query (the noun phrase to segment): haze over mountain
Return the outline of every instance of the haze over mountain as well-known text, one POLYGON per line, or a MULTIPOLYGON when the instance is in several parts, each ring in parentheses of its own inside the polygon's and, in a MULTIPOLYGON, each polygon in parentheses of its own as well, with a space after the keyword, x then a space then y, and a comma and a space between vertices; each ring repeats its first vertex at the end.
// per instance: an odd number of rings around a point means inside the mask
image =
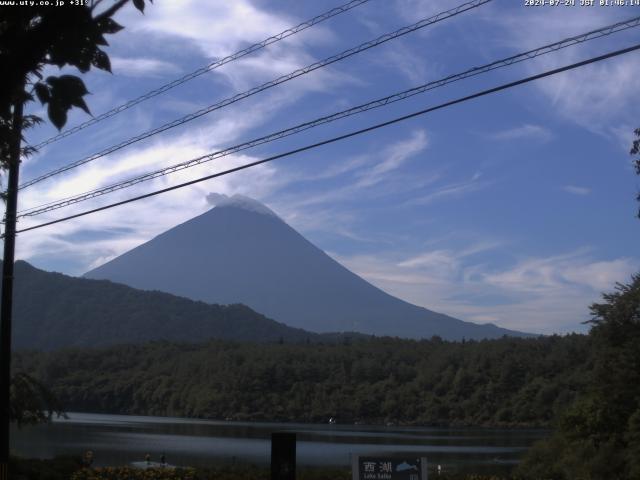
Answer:
POLYGON ((343 341, 339 336, 314 334, 273 321, 243 305, 212 305, 160 292, 147 292, 111 282, 78 278, 40 270, 23 261, 17 261, 15 267, 13 344, 16 349, 52 350, 64 347, 93 347, 120 344, 144 343, 154 340, 166 340, 182 342, 200 342, 212 339, 267 342, 343 341))
POLYGON ((230 198, 215 194, 218 205, 205 213, 171 229, 84 275, 88 278, 105 279, 146 290, 158 290, 209 303, 224 304, 242 303, 267 316, 290 326, 317 332, 353 331, 370 334, 422 338, 438 335, 448 340, 493 338, 505 335, 526 335, 489 324, 480 325, 463 321, 410 304, 384 292, 342 266, 295 231, 266 206, 250 198, 236 195, 230 198))

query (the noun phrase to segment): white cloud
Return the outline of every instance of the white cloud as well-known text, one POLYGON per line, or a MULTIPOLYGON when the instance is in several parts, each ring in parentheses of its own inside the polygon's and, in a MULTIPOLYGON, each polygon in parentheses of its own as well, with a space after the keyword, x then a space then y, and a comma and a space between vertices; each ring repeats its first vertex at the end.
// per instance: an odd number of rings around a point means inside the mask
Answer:
POLYGON ((587 188, 588 187, 583 187, 571 185, 567 185, 562 187, 563 190, 569 193, 576 195, 580 195, 582 196, 587 195, 591 193, 591 189, 587 188))
POLYGON ((594 291, 602 292, 612 290, 614 286, 615 282, 626 282, 635 271, 634 265, 638 265, 637 261, 632 259, 625 258, 608 261, 596 261, 588 263, 580 263, 568 265, 564 271, 563 276, 565 281, 589 286, 594 291))
MULTIPOLYGON (((400 41, 387 44, 379 55, 375 57, 374 61, 380 65, 386 68, 390 67, 394 68, 408 79, 412 86, 421 85, 428 81, 428 72, 432 72, 436 69, 432 65, 428 65, 422 56, 416 54, 409 48, 400 41)), ((433 73, 432 78, 439 77, 433 73)))
POLYGON ((457 198, 485 188, 491 185, 491 181, 480 181, 481 175, 480 173, 476 173, 467 181, 451 183, 443 186, 437 187, 427 194, 409 201, 406 205, 428 205, 440 200, 450 198, 457 198))
POLYGON ((441 12, 446 11, 458 5, 463 2, 457 2, 454 4, 449 0, 433 0, 429 1, 417 0, 399 0, 397 3, 397 10, 401 18, 407 21, 411 21, 415 22, 419 19, 431 17, 441 12))
MULTIPOLYGON (((616 139, 620 149, 624 154, 628 154, 631 149, 633 141, 635 138, 633 131, 638 127, 632 123, 626 123, 624 124, 620 124, 612 125, 608 128, 612 136, 616 139)), ((633 161, 629 161, 629 166, 631 167, 633 161)), ((629 157, 625 156, 624 158, 632 159, 629 157)))
MULTIPOLYGON (((184 0, 177 2, 160 2, 147 10, 143 19, 131 22, 133 32, 142 35, 154 35, 168 42, 183 39, 208 60, 219 60, 298 24, 301 20, 290 18, 281 12, 276 13, 260 8, 247 0, 236 0, 232 2, 198 2, 194 0, 184 0)), ((224 78, 235 91, 242 91, 310 64, 316 60, 307 52, 305 41, 315 45, 335 42, 333 33, 322 25, 317 25, 230 63, 212 72, 217 78, 224 78)), ((303 91, 331 88, 331 81, 341 82, 347 79, 327 68, 305 75, 305 82, 293 82, 295 89, 303 91)))
POLYGON ((557 107, 568 117, 585 127, 594 127, 605 130, 620 113, 632 109, 632 98, 636 98, 629 92, 640 88, 640 67, 636 59, 632 57, 623 57, 610 62, 584 68, 580 71, 560 76, 552 81, 544 81, 542 87, 550 98, 553 106, 557 107), (620 88, 615 86, 625 86, 620 88))
POLYGON ((382 160, 369 170, 362 173, 361 178, 357 184, 360 188, 364 186, 369 187, 381 182, 390 172, 399 168, 412 158, 426 149, 429 144, 425 130, 417 130, 411 133, 410 139, 397 142, 385 148, 379 156, 382 160))
POLYGON ((279 196, 275 203, 282 206, 282 211, 291 218, 298 215, 292 211, 292 204, 298 210, 304 209, 305 213, 300 216, 308 216, 309 208, 320 205, 329 205, 356 197, 360 199, 385 197, 396 193, 419 189, 439 179, 439 174, 424 174, 418 177, 414 175, 409 178, 398 171, 410 160, 428 148, 429 143, 426 130, 414 130, 409 137, 391 144, 381 150, 358 154, 333 163, 317 173, 282 171, 283 182, 287 184, 304 182, 308 187, 305 191, 294 195, 279 196), (342 186, 327 189, 323 186, 318 190, 315 184, 329 179, 338 179, 342 181, 342 186))
POLYGON ((285 203, 278 203, 274 206, 275 210, 281 218, 295 229, 308 237, 318 233, 341 237, 360 242, 370 242, 370 239, 355 232, 352 227, 356 221, 356 216, 350 211, 344 208, 340 209, 316 207, 307 207, 301 210, 297 204, 293 205, 285 203))
POLYGON ((549 141, 553 135, 548 129, 538 125, 525 124, 521 126, 515 127, 491 134, 490 138, 497 140, 518 140, 527 139, 536 140, 544 142, 549 141))
MULTIPOLYGON (((602 134, 611 135, 610 126, 631 121, 638 104, 638 99, 635 93, 640 87, 640 65, 637 60, 637 53, 631 53, 619 57, 543 79, 533 84, 538 92, 558 114, 587 129, 602 134)), ((620 10, 594 6, 587 8, 554 10, 553 15, 544 9, 518 9, 490 19, 494 26, 503 31, 505 36, 502 42, 512 45, 515 51, 524 51, 602 27, 620 20, 620 10)), ((630 45, 631 34, 627 32, 615 34, 609 37, 567 48, 535 59, 524 64, 527 72, 532 73, 555 68, 630 45)), ((529 96, 522 96, 528 102, 532 101, 529 96)))
POLYGON ((378 287, 409 302, 462 319, 477 322, 492 322, 507 328, 538 333, 584 331, 586 327, 580 323, 589 318, 588 306, 595 301, 599 301, 601 292, 613 290, 615 282, 626 282, 640 266, 640 260, 629 258, 606 260, 593 259, 588 248, 570 254, 524 259, 506 267, 496 268, 495 257, 500 255, 501 242, 481 242, 460 249, 444 248, 428 250, 406 258, 399 252, 385 251, 370 255, 341 256, 333 254, 334 258, 378 287), (487 262, 486 257, 474 255, 490 252, 495 261, 487 262))
POLYGON ((209 58, 221 58, 281 31, 292 25, 280 16, 271 14, 256 7, 246 0, 238 0, 231 2, 198 2, 194 0, 184 0, 176 2, 159 2, 147 10, 143 19, 131 23, 133 31, 183 38, 190 41, 200 49, 203 55, 209 58))
POLYGON ((115 74, 131 77, 157 77, 170 74, 174 74, 180 71, 180 68, 174 64, 163 60, 157 59, 140 57, 136 58, 124 58, 116 56, 110 56, 112 69, 115 74))
POLYGON ((565 283, 564 270, 575 267, 574 263, 584 255, 584 250, 580 252, 543 258, 534 258, 521 261, 509 269, 492 273, 486 273, 482 275, 484 282, 508 291, 530 294, 543 293, 560 287, 565 283))

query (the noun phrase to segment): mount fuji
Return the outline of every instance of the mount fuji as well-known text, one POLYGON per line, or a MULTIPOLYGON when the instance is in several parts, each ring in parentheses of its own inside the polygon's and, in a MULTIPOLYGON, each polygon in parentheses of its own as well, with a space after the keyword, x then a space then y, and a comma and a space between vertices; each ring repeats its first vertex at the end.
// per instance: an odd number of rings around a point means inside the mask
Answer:
POLYGON ((411 304, 386 293, 344 267, 303 237, 263 204, 250 198, 237 195, 230 197, 215 195, 224 199, 207 212, 169 230, 101 266, 86 273, 87 278, 109 280, 143 290, 156 290, 209 303, 224 304, 242 303, 267 316, 290 326, 316 332, 356 332, 412 338, 429 338, 436 335, 448 340, 495 338, 505 335, 529 336, 523 333, 500 328, 492 324, 478 324, 467 322, 411 304))

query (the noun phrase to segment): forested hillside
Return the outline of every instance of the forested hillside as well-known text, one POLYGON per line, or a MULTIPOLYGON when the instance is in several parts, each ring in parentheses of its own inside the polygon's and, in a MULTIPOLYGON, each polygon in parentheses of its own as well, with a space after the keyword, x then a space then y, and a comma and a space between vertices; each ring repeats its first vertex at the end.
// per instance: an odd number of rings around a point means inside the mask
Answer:
POLYGON ((204 344, 152 343, 140 346, 120 346, 101 349, 70 350, 46 353, 18 353, 14 367, 29 372, 49 385, 68 411, 181 416, 221 419, 323 422, 334 416, 340 422, 389 422, 405 424, 534 425, 548 425, 554 416, 572 402, 585 383, 591 367, 588 336, 573 335, 527 339, 502 338, 498 340, 452 343, 439 340, 417 341, 381 338, 338 344, 239 343, 215 341, 204 344))
POLYGON ((324 337, 279 323, 243 305, 212 305, 156 291, 142 291, 108 281, 89 280, 40 270, 20 260, 16 265, 14 305, 13 339, 15 348, 28 348, 48 350, 64 347, 103 346, 127 343, 144 343, 154 340, 168 339, 192 342, 216 339, 251 341, 275 341, 281 338, 288 341, 327 340, 332 337, 324 337))

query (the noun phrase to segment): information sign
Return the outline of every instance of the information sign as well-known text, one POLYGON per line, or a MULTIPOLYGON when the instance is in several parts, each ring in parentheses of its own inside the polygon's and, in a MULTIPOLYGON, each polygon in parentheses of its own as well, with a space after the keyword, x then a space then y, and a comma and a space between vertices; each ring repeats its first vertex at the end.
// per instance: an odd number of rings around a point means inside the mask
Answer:
POLYGON ((408 455, 406 456, 390 455, 353 456, 352 469, 353 480, 428 480, 427 475, 427 458, 408 455))

